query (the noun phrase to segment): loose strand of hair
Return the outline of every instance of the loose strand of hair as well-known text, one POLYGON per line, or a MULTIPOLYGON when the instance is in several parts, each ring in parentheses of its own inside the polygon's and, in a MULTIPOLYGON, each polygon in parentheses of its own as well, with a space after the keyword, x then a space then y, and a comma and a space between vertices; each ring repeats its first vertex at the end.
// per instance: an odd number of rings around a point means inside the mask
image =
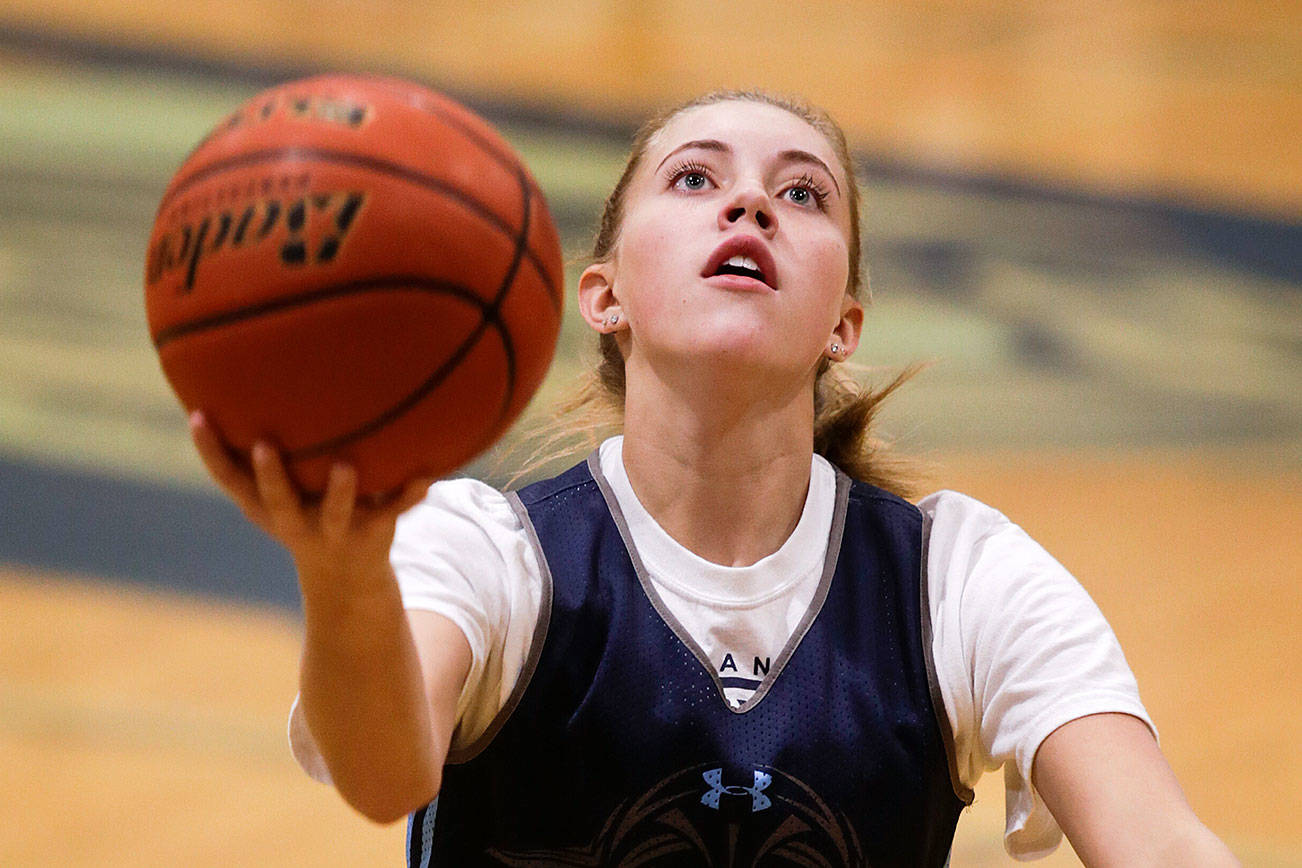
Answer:
POLYGON ((914 363, 905 367, 883 386, 876 388, 866 384, 841 367, 830 368, 818 378, 815 394, 814 450, 851 477, 907 499, 912 499, 919 494, 923 469, 919 459, 900 455, 889 442, 875 434, 876 424, 883 405, 889 397, 926 367, 928 363, 914 363))

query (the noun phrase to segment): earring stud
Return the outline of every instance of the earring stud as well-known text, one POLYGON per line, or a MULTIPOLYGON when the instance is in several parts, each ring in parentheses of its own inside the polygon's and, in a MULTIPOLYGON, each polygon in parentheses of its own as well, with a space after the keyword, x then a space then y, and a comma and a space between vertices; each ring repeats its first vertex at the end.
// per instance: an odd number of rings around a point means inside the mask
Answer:
POLYGON ((842 349, 839 343, 833 343, 830 348, 831 355, 838 356, 841 354, 842 349))
POLYGON ((620 317, 618 313, 611 314, 606 320, 605 323, 608 326, 613 326, 618 324, 620 317))

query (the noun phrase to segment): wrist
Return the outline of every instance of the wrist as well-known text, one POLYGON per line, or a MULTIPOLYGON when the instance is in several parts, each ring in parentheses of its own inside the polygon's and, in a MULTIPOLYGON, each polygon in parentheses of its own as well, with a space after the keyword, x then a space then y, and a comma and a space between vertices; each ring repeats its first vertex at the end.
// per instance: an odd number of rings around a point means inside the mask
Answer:
POLYGON ((319 557, 295 558, 298 581, 305 608, 332 608, 370 602, 385 597, 398 598, 396 578, 386 557, 361 559, 352 557, 319 557))

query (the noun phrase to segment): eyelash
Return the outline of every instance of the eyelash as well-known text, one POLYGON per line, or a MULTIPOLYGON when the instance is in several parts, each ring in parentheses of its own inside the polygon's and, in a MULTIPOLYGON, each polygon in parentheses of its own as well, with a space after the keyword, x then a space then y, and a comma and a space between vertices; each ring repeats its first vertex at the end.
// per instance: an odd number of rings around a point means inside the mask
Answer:
MULTIPOLYGON (((821 210, 825 210, 825 202, 830 194, 826 187, 817 180, 809 173, 805 173, 784 189, 784 193, 796 188, 806 189, 814 198, 816 206, 821 210)), ((674 165, 667 174, 669 186, 673 187, 685 176, 689 174, 700 174, 713 183, 709 170, 702 164, 689 160, 674 165)))
POLYGON ((687 174, 698 173, 711 180, 710 174, 707 168, 701 164, 693 161, 687 161, 677 164, 668 172, 669 186, 676 185, 681 178, 687 174))
POLYGON ((805 173, 783 191, 785 192, 799 187, 805 189, 814 197, 816 206, 823 211, 825 207, 825 202, 829 195, 829 191, 809 173, 805 173))

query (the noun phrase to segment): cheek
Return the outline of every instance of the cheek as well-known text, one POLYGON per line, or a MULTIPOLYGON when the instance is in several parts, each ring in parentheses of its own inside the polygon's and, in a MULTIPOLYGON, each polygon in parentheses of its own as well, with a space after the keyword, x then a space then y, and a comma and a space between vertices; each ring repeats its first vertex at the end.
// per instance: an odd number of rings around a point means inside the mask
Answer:
POLYGON ((848 243, 842 235, 837 233, 824 236, 811 246, 811 262, 817 263, 816 272, 820 278, 819 283, 820 295, 825 294, 836 299, 836 303, 839 307, 841 297, 847 289, 850 273, 848 243))
POLYGON ((633 274, 644 277, 656 270, 652 267, 663 258, 663 252, 667 249, 669 241, 667 234, 662 227, 630 221, 626 226, 620 242, 620 262, 631 278, 633 274))
POLYGON ((627 218, 619 239, 616 256, 616 285, 629 295, 630 303, 633 296, 644 296, 678 280, 677 267, 684 258, 685 243, 675 232, 680 224, 671 220, 655 219, 655 215, 642 212, 627 218))

